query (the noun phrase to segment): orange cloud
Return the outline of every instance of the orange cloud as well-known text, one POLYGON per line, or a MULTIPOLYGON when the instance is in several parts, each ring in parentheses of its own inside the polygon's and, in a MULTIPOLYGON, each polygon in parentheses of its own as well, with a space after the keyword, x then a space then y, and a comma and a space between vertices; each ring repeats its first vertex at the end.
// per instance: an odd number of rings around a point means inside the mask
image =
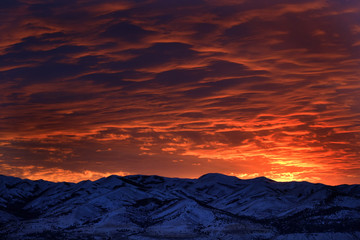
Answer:
POLYGON ((4 174, 9 174, 14 175, 21 178, 33 180, 38 180, 40 179, 48 181, 57 182, 79 182, 87 179, 92 180, 96 180, 103 177, 107 177, 111 175, 117 175, 122 176, 130 174, 126 172, 99 172, 87 170, 80 172, 75 172, 70 170, 66 170, 58 168, 48 168, 32 166, 19 167, 15 168, 7 164, 0 164, 0 171, 4 174))

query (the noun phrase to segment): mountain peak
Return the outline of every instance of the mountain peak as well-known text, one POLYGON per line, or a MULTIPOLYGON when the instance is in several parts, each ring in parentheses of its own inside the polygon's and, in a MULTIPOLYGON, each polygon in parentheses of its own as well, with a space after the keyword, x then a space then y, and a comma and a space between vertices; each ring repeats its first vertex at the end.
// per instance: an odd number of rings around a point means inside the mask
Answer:
POLYGON ((231 177, 229 176, 224 174, 218 173, 207 173, 199 177, 199 179, 204 178, 216 178, 231 177))
POLYGON ((276 181, 271 179, 264 176, 259 176, 261 177, 257 177, 249 180, 261 181, 270 182, 276 182, 276 181))
POLYGON ((208 183, 206 182, 213 183, 226 183, 231 184, 235 182, 241 181, 241 180, 234 176, 230 176, 219 173, 207 173, 198 178, 197 181, 199 182, 208 183))

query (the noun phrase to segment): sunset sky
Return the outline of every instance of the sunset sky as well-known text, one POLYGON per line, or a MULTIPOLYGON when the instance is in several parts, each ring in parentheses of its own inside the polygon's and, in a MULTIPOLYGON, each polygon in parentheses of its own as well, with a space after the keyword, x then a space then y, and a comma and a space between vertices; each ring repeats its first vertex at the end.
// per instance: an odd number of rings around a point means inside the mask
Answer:
POLYGON ((331 185, 360 183, 360 0, 169 0, 0 0, 0 174, 32 179, 43 179, 53 181, 78 181, 112 175, 142 174, 194 178, 209 172, 217 172, 245 179, 263 176, 279 181, 305 181, 326 183, 331 185))

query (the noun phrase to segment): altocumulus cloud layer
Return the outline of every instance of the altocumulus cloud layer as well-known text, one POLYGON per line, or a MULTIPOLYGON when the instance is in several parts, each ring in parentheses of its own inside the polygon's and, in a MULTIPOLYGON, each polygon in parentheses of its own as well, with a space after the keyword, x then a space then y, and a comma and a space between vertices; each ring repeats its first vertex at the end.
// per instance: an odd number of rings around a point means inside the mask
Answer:
POLYGON ((0 173, 35 179, 78 181, 84 179, 94 179, 111 174, 158 174, 167 176, 196 177, 207 172, 220 172, 246 178, 264 175, 277 180, 304 180, 332 184, 360 183, 360 3, 356 0, 308 0, 240 0, 236 1, 196 0, 169 1, 165 0, 124 1, 66 0, 3 0, 0 4, 0 92, 0 173))

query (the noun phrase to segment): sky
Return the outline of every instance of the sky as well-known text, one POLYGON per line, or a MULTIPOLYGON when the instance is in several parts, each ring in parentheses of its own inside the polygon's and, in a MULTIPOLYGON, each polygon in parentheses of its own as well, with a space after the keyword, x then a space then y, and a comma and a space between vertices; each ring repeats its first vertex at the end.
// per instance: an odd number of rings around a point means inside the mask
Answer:
POLYGON ((169 177, 196 178, 206 173, 217 172, 245 179, 263 176, 279 181, 302 181, 319 182, 332 185, 360 183, 360 1, 354 0, 131 0, 0 0, 0 174, 32 179, 76 182, 87 179, 94 180, 108 175, 153 174, 169 177))

